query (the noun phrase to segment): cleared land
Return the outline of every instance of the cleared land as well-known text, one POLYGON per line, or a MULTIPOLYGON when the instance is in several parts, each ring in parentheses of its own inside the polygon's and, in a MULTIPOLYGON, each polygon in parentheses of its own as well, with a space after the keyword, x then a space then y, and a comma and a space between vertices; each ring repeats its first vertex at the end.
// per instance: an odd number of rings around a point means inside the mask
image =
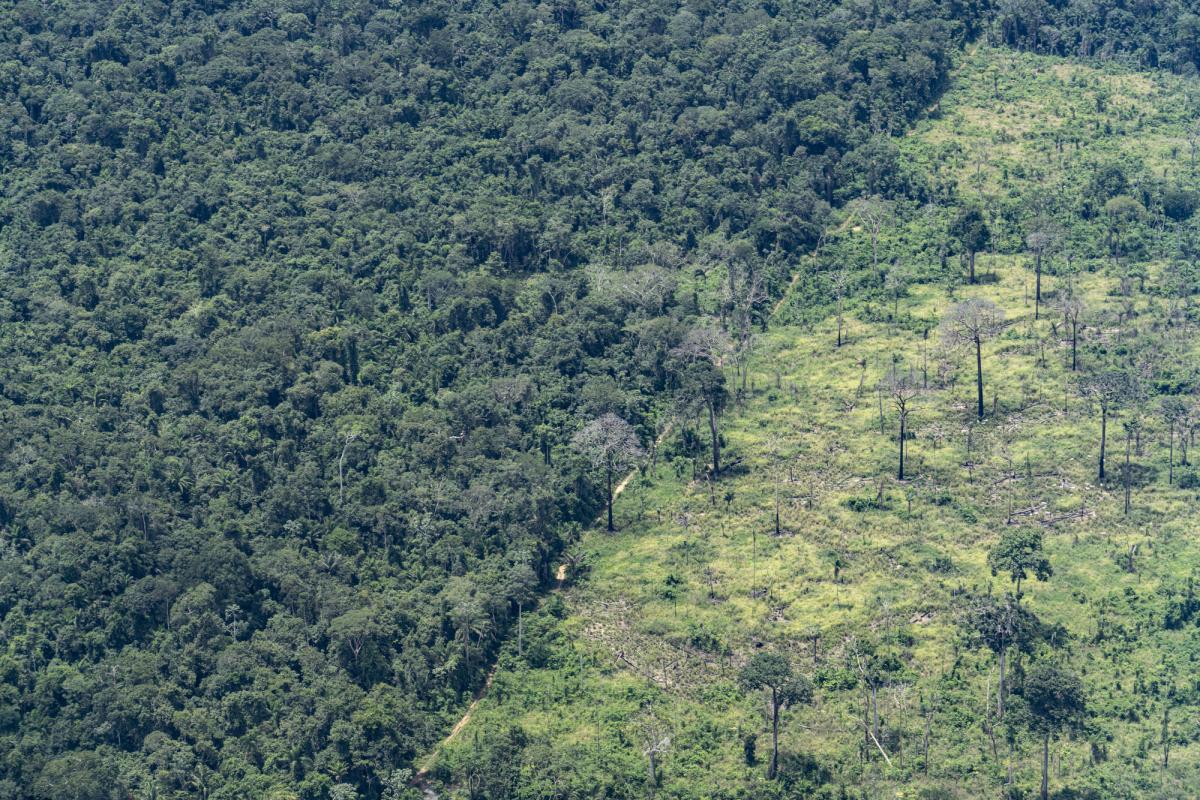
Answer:
MULTIPOLYGON (((1188 609, 1200 564, 1197 481, 1170 442, 1157 397, 1172 380, 1190 386, 1197 362, 1190 294, 1174 292, 1177 257, 1195 226, 1143 219, 1129 228, 1120 260, 1108 255, 1109 222, 1102 211, 1067 223, 1062 245, 1047 259, 1041 319, 1034 321, 1032 257, 1023 243, 1029 209, 1046 197, 1087 194, 1106 165, 1117 164, 1137 180, 1156 179, 1196 188, 1185 110, 1196 83, 983 48, 966 57, 938 111, 900 143, 901 168, 933 177, 928 206, 901 208, 883 229, 875 268, 867 228, 855 223, 836 230, 795 287, 796 308, 822 298, 820 314, 798 314, 787 302, 757 341, 742 402, 732 403, 724 422, 730 468, 714 485, 704 478, 704 451, 676 434, 618 502, 619 533, 585 533, 573 587, 529 617, 522 648, 507 646, 489 695, 439 762, 438 773, 467 793, 487 749, 519 727, 524 747, 521 796, 585 796, 645 780, 645 742, 667 730, 671 745, 661 756, 660 797, 770 796, 776 790, 836 797, 995 797, 1008 778, 1027 794, 1037 787, 1041 745, 1024 728, 995 720, 996 658, 964 637, 959 617, 967 592, 1011 590, 1008 578, 988 571, 986 552, 1007 527, 1042 529, 1054 576, 1023 584, 1024 603, 1059 633, 1039 646, 1083 675, 1092 714, 1085 732, 1052 745, 1051 786, 1108 797, 1182 797, 1200 783, 1200 723, 1199 636, 1188 609), (1077 382, 1103 358, 1149 336, 1163 355, 1153 393, 1108 420, 1110 482, 1098 482, 1099 408, 1080 395, 1077 382), (815 701, 784 712, 784 788, 767 785, 763 772, 771 741, 760 695, 740 689, 736 674, 751 654, 762 649, 783 651, 816 685, 815 701), (986 419, 974 419, 974 353, 944 346, 938 325, 952 305, 969 298, 989 299, 1006 312, 1004 331, 983 345, 986 419), (989 213, 993 244, 976 258, 980 284, 965 285, 957 254, 940 261, 948 222, 970 201, 989 213), (898 412, 880 384, 892 369, 912 370, 923 390, 912 402, 907 479, 896 480, 898 412), (1079 372, 1072 372, 1070 331, 1055 303, 1069 291, 1085 303, 1079 372), (878 666, 879 743, 864 737, 864 658, 878 666), (843 345, 838 348, 831 276, 844 267, 851 278, 843 345), (1128 421, 1141 424, 1130 436, 1131 512, 1125 514, 1123 476, 1128 421), (746 759, 747 737, 757 736, 755 765, 746 759)), ((703 426, 685 418, 676 425, 703 437, 703 426)), ((1034 656, 1013 654, 1015 675, 1034 656)))

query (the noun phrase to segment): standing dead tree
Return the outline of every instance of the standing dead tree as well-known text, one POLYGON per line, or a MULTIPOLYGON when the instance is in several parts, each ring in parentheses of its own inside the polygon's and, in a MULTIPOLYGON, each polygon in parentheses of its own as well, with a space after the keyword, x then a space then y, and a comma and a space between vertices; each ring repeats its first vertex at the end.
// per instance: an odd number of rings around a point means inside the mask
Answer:
POLYGON ((604 471, 606 479, 607 530, 611 532, 615 530, 613 519, 613 481, 614 473, 632 466, 644 455, 635 432, 629 423, 612 413, 607 413, 586 424, 572 439, 572 446, 588 459, 593 468, 604 471))
POLYGON ((984 416, 984 400, 982 358, 982 344, 996 335, 1003 329, 1005 322, 1005 315, 1003 310, 990 301, 972 298, 953 307, 942 324, 943 339, 949 345, 971 345, 974 350, 976 363, 977 409, 978 418, 982 420, 984 416))

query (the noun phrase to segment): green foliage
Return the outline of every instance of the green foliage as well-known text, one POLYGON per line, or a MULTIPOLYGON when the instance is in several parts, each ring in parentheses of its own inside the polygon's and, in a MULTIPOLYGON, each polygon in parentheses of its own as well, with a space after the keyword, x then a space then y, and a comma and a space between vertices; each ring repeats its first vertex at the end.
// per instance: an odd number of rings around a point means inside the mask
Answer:
POLYGON ((1004 531, 998 541, 988 553, 987 562, 993 576, 1002 573, 1007 574, 1017 587, 1018 596, 1020 592, 1020 582, 1032 576, 1041 582, 1047 580, 1054 574, 1049 561, 1043 554, 1043 537, 1041 531, 1029 528, 1017 528, 1004 531))
MULTIPOLYGON (((1051 796, 1146 798, 1185 797, 1200 778, 1194 681, 1197 549, 1189 521, 1197 512, 1197 494, 1166 481, 1169 457, 1180 476, 1193 465, 1197 311, 1189 284, 1196 217, 1176 223, 1164 211, 1168 188, 1197 189, 1186 147, 1188 82, 1170 76, 981 47, 965 56, 951 91, 911 135, 899 140, 900 172, 927 175, 931 204, 900 199, 872 254, 871 230, 851 207, 842 210, 748 360, 747 392, 732 396, 720 430, 731 468, 713 486, 695 464, 706 442, 683 443, 705 423, 693 413, 661 443, 659 462, 621 498, 619 534, 586 534, 589 579, 564 594, 557 666, 535 670, 501 661, 507 694, 485 698, 463 737, 487 737, 517 719, 528 735, 547 739, 564 783, 617 797, 645 796, 645 761, 631 730, 645 705, 670 710, 672 750, 660 759, 658 797, 1036 796, 1045 735, 1029 705, 1046 663, 1070 675, 1049 744, 1051 796), (760 653, 785 654, 794 673, 812 674, 815 700, 782 715, 778 781, 765 780, 772 725, 767 692, 738 680, 760 653), (1004 310, 1004 324, 981 345, 987 377, 984 420, 976 415, 975 364, 939 348, 935 331, 953 306, 976 297, 1004 310), (923 389, 911 408, 911 475, 895 481, 897 411, 873 390, 898 363, 914 365, 923 389), (1136 420, 1130 442, 1135 508, 1125 516, 1120 484, 1096 482, 1100 400, 1115 431, 1136 420), (984 213, 993 241, 978 254, 980 282, 967 286, 949 226, 971 204, 984 213), (1109 243, 1105 201, 1133 197, 1144 211, 1122 221, 1119 261, 1109 243), (1113 369, 1133 392, 1103 398, 1088 391, 1090 378, 1113 369), (899 303, 885 276, 892 260, 912 276, 899 303), (1040 252, 1045 302, 1034 319, 1033 268, 1040 252), (1004 594, 1013 565, 1025 571, 1020 603, 1004 594), (689 646, 697 629, 721 641, 719 652, 689 646), (856 514, 849 503, 881 496, 890 506, 856 514), (687 581, 677 597, 659 593, 670 574, 687 581), (1072 362, 1071 308, 1078 319, 1078 364, 1072 362), (1011 554, 994 576, 988 552, 1011 554), (1180 400, 1170 419, 1161 412, 1163 397, 1180 400), (998 700, 999 668, 1005 669, 1004 702, 998 700)), ((447 747, 449 791, 458 784, 469 745, 460 741, 447 747)), ((1110 456, 1124 462, 1125 433, 1109 438, 1110 456)), ((731 358, 722 367, 733 387, 745 376, 731 358)))
MULTIPOLYGON (((353 791, 375 800, 389 776, 429 749, 472 696, 535 590, 552 584, 561 551, 604 504, 603 482, 568 445, 583 421, 616 414, 646 443, 673 396, 698 399, 717 416, 732 393, 711 363, 676 371, 672 354, 701 316, 730 323, 741 338, 764 326, 799 257, 815 246, 832 210, 861 193, 921 193, 892 140, 942 92, 955 49, 978 29, 979 11, 948 2, 880 9, 869 37, 841 9, 763 2, 599 6, 572 2, 291 3, 276 7, 236 2, 0 4, 0 187, 0 450, 1 618, 13 658, 0 720, 0 774, 14 785, 37 788, 71 771, 80 790, 163 797, 297 795, 308 800, 353 791)), ((530 658, 549 658, 542 644, 530 641, 530 658)))

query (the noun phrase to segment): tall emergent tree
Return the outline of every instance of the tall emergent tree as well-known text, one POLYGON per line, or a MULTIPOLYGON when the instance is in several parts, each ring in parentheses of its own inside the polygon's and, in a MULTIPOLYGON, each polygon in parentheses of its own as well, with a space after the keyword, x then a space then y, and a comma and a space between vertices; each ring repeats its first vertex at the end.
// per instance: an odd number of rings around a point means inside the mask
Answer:
POLYGON ((765 689, 769 690, 769 704, 772 726, 772 754, 767 774, 768 779, 774 779, 778 773, 778 744, 780 711, 787 706, 811 701, 813 690, 810 682, 802 676, 794 674, 787 658, 779 653, 756 653, 742 671, 740 677, 742 685, 749 690, 765 689))
POLYGON ((996 655, 998 660, 999 676, 997 704, 997 716, 1003 718, 1005 710, 1007 654, 1010 648, 1027 649, 1034 639, 1039 628, 1039 622, 1033 613, 1020 605, 1018 599, 1006 592, 1001 599, 989 594, 976 598, 966 609, 965 624, 972 640, 986 647, 996 655))
POLYGON ((634 430, 629 423, 612 413, 607 413, 586 424, 572 439, 572 446, 587 458, 593 467, 604 472, 606 481, 607 528, 610 532, 615 530, 613 519, 613 472, 629 468, 643 456, 643 451, 634 430))
POLYGON ((720 436, 718 418, 728 399, 725 377, 721 370, 723 359, 731 351, 731 344, 727 335, 713 327, 696 328, 689 332, 682 343, 671 351, 675 364, 675 372, 677 383, 677 397, 684 407, 701 409, 707 413, 711 437, 712 473, 714 478, 720 474, 720 436))
POLYGON ((1105 369, 1086 377, 1080 384, 1081 393, 1098 404, 1101 418, 1101 435, 1098 470, 1098 479, 1103 481, 1106 475, 1107 421, 1112 414, 1135 395, 1135 384, 1130 372, 1122 369, 1105 369))
POLYGON ((977 411, 979 420, 984 418, 982 355, 982 343, 999 333, 1004 326, 1005 312, 989 300, 974 298, 965 301, 954 306, 942 324, 943 338, 950 345, 973 345, 976 357, 977 377, 977 411))
POLYGON ((1086 717, 1086 697, 1080 678, 1068 670, 1051 664, 1041 663, 1034 666, 1026 675, 1021 693, 1028 707, 1030 724, 1034 733, 1042 736, 1042 772, 1040 794, 1041 800, 1049 800, 1048 783, 1049 749, 1051 738, 1065 731, 1079 730, 1086 717))
POLYGON ((1026 243, 1029 249, 1033 252, 1035 259, 1035 320, 1040 318, 1040 308, 1042 300, 1042 286, 1043 260, 1057 243, 1061 235, 1061 231, 1053 221, 1040 217, 1032 222, 1029 232, 1026 237, 1026 243))

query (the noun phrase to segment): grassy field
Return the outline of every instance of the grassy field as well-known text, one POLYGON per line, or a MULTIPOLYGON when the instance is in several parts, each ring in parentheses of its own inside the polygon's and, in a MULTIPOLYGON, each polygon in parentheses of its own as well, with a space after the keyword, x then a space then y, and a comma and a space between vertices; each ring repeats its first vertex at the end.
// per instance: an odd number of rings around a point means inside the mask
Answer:
MULTIPOLYGON (((1084 193, 1101 165, 1118 162, 1139 178, 1195 185, 1186 125, 1193 82, 982 48, 966 57, 939 109, 899 144, 903 169, 931 177, 931 203, 899 209, 880 240, 887 269, 906 270, 903 289, 879 286, 864 226, 851 217, 830 236, 755 348, 745 398, 727 411, 723 429, 730 467, 715 485, 703 478, 703 451, 687 451, 679 433, 702 425, 681 419, 657 456, 617 502, 619 532, 587 531, 567 586, 528 618, 521 648, 508 643, 490 691, 463 732, 440 754, 434 772, 466 797, 495 778, 462 767, 468 762, 516 771, 523 797, 647 796, 645 743, 668 736, 658 797, 1000 797, 1011 771, 1013 796, 1034 796, 1041 750, 1030 733, 995 721, 996 659, 964 638, 958 617, 967 591, 1010 591, 1008 578, 988 571, 986 552, 1009 525, 1043 530, 1054 576, 1022 585, 1026 605, 1061 632, 1039 647, 1083 675, 1091 711, 1087 729, 1052 746, 1050 788, 1061 797, 1187 797, 1200 785, 1200 680, 1194 676, 1200 637, 1193 622, 1167 628, 1168 610, 1187 596, 1200 564, 1195 518, 1200 501, 1179 463, 1168 486, 1168 436, 1154 397, 1109 421, 1110 484, 1097 482, 1100 412, 1077 392, 1066 329, 1053 303, 1068 287, 1087 304, 1080 368, 1152 334, 1171 376, 1190 383, 1197 360, 1193 326, 1166 323, 1172 308, 1165 276, 1192 226, 1138 224, 1119 263, 1105 254, 1103 214, 1068 226, 1066 244, 1048 262, 1041 319, 1034 320, 1032 258, 1023 248, 1022 213, 1040 198, 1084 193), (782 726, 783 780, 764 780, 771 739, 761 694, 739 687, 738 668, 759 650, 781 651, 817 686, 813 703, 786 710, 782 726), (952 304, 974 297, 992 300, 1007 314, 1004 331, 983 346, 986 419, 975 420, 973 353, 944 345, 938 323, 952 304), (947 222, 967 201, 991 210, 994 245, 976 260, 981 283, 967 286, 955 255, 943 268, 938 248, 947 222), (908 476, 897 481, 897 413, 877 388, 893 365, 913 369, 925 388, 911 405, 908 476), (856 667, 863 651, 886 655, 891 666, 878 698, 883 734, 878 746, 863 737, 864 687, 856 667), (855 276, 840 348, 828 290, 830 274, 844 267, 855 276), (1124 420, 1144 423, 1133 451, 1132 510, 1126 515, 1120 476, 1125 453, 1124 420), (755 763, 746 757, 747 739, 756 737, 755 763), (1164 729, 1171 758, 1162 766, 1164 729)), ((1014 654, 1016 675, 1033 656, 1014 654)))

